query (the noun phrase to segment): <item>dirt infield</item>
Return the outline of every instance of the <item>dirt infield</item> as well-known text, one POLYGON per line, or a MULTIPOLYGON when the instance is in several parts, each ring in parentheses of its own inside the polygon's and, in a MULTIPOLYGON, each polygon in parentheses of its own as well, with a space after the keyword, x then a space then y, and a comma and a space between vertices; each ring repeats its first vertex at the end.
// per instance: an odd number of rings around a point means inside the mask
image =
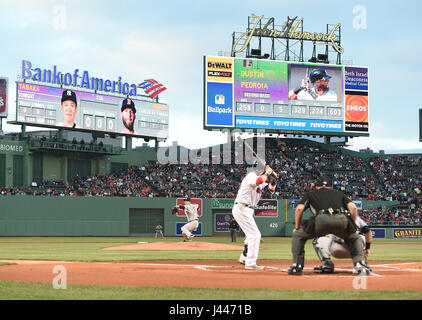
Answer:
POLYGON ((243 246, 240 246, 224 244, 207 242, 155 242, 151 243, 144 242, 133 245, 122 246, 106 248, 102 250, 167 250, 174 251, 185 250, 192 251, 190 250, 209 251, 216 251, 239 250, 243 250, 243 246))
POLYGON ((283 269, 287 268, 291 262, 279 260, 264 260, 259 262, 266 267, 263 271, 244 270, 243 266, 235 261, 209 260, 191 261, 158 261, 117 263, 99 262, 30 261, 15 260, 1 260, 0 262, 16 263, 12 265, 0 265, 0 280, 7 280, 37 282, 51 282, 58 275, 52 271, 57 266, 63 266, 66 271, 68 284, 130 286, 152 286, 161 287, 166 286, 208 288, 250 288, 273 289, 326 290, 356 290, 360 289, 373 290, 422 290, 422 262, 375 262, 371 265, 375 275, 368 277, 356 277, 352 272, 350 261, 336 261, 336 273, 329 275, 318 275, 313 273, 312 268, 318 261, 309 261, 302 276, 289 276, 283 269))

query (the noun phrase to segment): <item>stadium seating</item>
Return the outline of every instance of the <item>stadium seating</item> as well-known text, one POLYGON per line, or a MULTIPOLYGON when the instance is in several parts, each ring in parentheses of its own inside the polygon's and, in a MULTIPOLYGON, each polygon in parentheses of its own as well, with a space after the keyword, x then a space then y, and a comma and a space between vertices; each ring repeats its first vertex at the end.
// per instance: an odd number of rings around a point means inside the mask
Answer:
MULTIPOLYGON (((274 198, 297 199, 313 187, 312 182, 322 175, 331 177, 335 187, 343 191, 354 200, 366 199, 371 200, 399 201, 400 207, 379 208, 361 211, 361 216, 370 224, 420 224, 422 217, 421 201, 422 179, 422 155, 399 155, 366 157, 341 148, 331 148, 292 139, 266 139, 266 160, 279 175, 276 194, 265 193, 264 198, 274 198)), ((25 194, 56 196, 107 196, 130 197, 182 197, 188 195, 200 198, 235 198, 240 181, 247 171, 247 162, 244 158, 243 164, 171 164, 149 163, 136 167, 130 167, 105 175, 96 175, 85 177, 76 177, 72 183, 66 183, 62 181, 45 181, 38 187, 2 189, 1 194, 25 194)), ((232 163, 234 163, 235 151, 232 147, 232 163)))

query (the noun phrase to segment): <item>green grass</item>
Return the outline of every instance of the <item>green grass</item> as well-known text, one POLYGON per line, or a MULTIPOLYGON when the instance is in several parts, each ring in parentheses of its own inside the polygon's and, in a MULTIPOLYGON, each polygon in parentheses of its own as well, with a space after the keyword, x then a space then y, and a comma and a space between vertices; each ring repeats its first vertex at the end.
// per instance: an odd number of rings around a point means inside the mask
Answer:
MULTIPOLYGON (((54 300, 58 299, 71 300, 77 299, 134 300, 178 300, 182 299, 195 300, 251 300, 296 300, 309 299, 356 300, 375 299, 398 300, 402 299, 409 300, 422 300, 422 291, 372 291, 368 290, 350 291, 267 290, 257 289, 244 289, 180 288, 168 287, 162 288, 121 286, 117 287, 107 286, 68 285, 67 290, 55 290, 50 283, 30 283, 14 281, 0 281, 0 299, 24 300, 43 299, 54 300)), ((210 259, 231 260, 237 260, 243 244, 243 238, 239 237, 237 242, 238 250, 230 251, 155 251, 145 250, 123 251, 107 251, 102 248, 135 244, 140 241, 152 242, 159 241, 172 242, 181 241, 181 237, 168 237, 164 239, 148 237, 85 237, 81 238, 69 237, 0 237, 0 260, 48 260, 71 261, 137 261, 160 260, 206 260, 210 259)), ((421 249, 421 240, 403 239, 396 240, 390 239, 374 239, 371 249, 370 261, 422 261, 421 249)), ((291 238, 270 237, 264 239, 260 249, 259 260, 291 260, 291 238)), ((194 241, 201 241, 231 244, 229 237, 197 237, 194 241)), ((306 259, 313 260, 318 259, 309 240, 306 246, 306 259)))
POLYGON ((51 284, 41 283, 32 283, 13 281, 0 281, 0 300, 7 300, 121 300, 217 300, 310 300, 314 299, 323 300, 420 300, 422 297, 422 292, 408 291, 342 291, 338 290, 334 291, 323 290, 317 291, 299 290, 229 289, 195 288, 181 287, 148 287, 114 286, 84 285, 68 285, 66 289, 54 289, 51 284))
MULTIPOLYGON (((140 241, 152 242, 159 241, 172 242, 181 241, 181 237, 169 237, 162 239, 139 237, 134 238, 122 237, 85 237, 81 238, 63 237, 40 238, 36 237, 24 238, 6 238, 2 237, 0 243, 0 260, 43 260, 76 261, 93 261, 97 262, 110 261, 138 261, 161 260, 199 260, 216 259, 225 260, 237 259, 243 244, 243 238, 239 238, 236 244, 240 250, 226 251, 153 251, 148 250, 118 251, 100 250, 104 248, 134 244, 140 241)), ((422 251, 421 241, 408 239, 399 240, 375 239, 371 251, 370 260, 411 261, 422 261, 421 249, 422 251), (396 247, 397 242, 403 244, 396 247)), ((291 259, 291 238, 270 237, 264 239, 264 243, 261 244, 259 258, 260 260, 291 259)), ((200 241, 232 244, 227 237, 197 237, 194 241, 200 241)), ((309 240, 306 246, 306 259, 313 260, 318 259, 309 240)))

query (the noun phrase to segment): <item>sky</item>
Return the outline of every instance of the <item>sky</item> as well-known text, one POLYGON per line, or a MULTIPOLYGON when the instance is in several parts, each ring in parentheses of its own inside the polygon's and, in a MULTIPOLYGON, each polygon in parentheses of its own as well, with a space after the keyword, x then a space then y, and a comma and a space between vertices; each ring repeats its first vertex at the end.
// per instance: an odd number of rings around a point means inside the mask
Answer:
MULTIPOLYGON (((388 153, 409 152, 422 152, 422 144, 419 140, 419 126, 418 111, 422 106, 420 98, 422 73, 422 24, 419 16, 422 9, 421 2, 404 0, 400 1, 299 1, 269 0, 251 1, 239 0, 167 1, 67 1, 27 0, 15 1, 0 0, 0 28, 1 32, 0 61, 0 76, 9 77, 9 115, 15 113, 16 88, 14 84, 20 72, 21 60, 28 60, 37 66, 48 69, 55 65, 65 72, 71 72, 76 68, 86 70, 97 77, 116 80, 120 77, 129 83, 139 83, 145 79, 154 78, 165 84, 167 90, 160 94, 160 102, 167 103, 170 108, 169 137, 164 145, 169 145, 174 141, 188 148, 200 148, 226 142, 226 136, 219 132, 211 132, 203 130, 203 55, 217 55, 221 52, 230 53, 232 42, 232 32, 245 32, 249 15, 262 15, 266 18, 274 17, 276 24, 281 25, 288 17, 304 18, 304 30, 324 31, 327 24, 341 24, 343 54, 342 61, 351 61, 354 66, 369 66, 370 136, 350 139, 349 149, 357 150, 369 148, 375 151, 384 150, 388 153)), ((20 127, 7 124, 3 118, 3 132, 20 131, 20 127)), ((304 58, 312 56, 311 47, 305 47, 304 58)), ((143 139, 134 139, 134 145, 143 144, 143 139)))

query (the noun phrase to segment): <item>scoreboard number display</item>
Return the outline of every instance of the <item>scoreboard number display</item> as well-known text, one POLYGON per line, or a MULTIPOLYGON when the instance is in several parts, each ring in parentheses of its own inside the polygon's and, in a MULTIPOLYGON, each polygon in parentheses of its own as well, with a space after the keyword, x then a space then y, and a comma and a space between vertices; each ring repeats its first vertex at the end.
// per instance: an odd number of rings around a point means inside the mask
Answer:
POLYGON ((296 133, 299 131, 305 133, 332 135, 369 136, 368 67, 356 67, 341 65, 245 58, 241 57, 226 57, 204 56, 204 129, 211 130, 218 128, 264 129, 268 132, 296 133), (305 79, 310 79, 305 87, 305 79))
MULTIPOLYGON (((106 133, 125 135, 130 135, 136 137, 146 137, 166 139, 169 133, 168 125, 169 121, 169 109, 168 105, 151 101, 130 98, 134 104, 136 111, 133 116, 132 123, 133 133, 124 132, 124 120, 123 113, 121 109, 123 101, 128 97, 114 96, 75 90, 72 89, 76 96, 76 109, 74 117, 74 126, 70 129, 84 131, 100 131, 106 133)), ((63 121, 64 116, 64 112, 61 101, 63 92, 70 89, 47 86, 24 82, 17 82, 17 104, 16 111, 18 123, 26 124, 32 126, 39 126, 57 128, 66 128, 63 121)))

